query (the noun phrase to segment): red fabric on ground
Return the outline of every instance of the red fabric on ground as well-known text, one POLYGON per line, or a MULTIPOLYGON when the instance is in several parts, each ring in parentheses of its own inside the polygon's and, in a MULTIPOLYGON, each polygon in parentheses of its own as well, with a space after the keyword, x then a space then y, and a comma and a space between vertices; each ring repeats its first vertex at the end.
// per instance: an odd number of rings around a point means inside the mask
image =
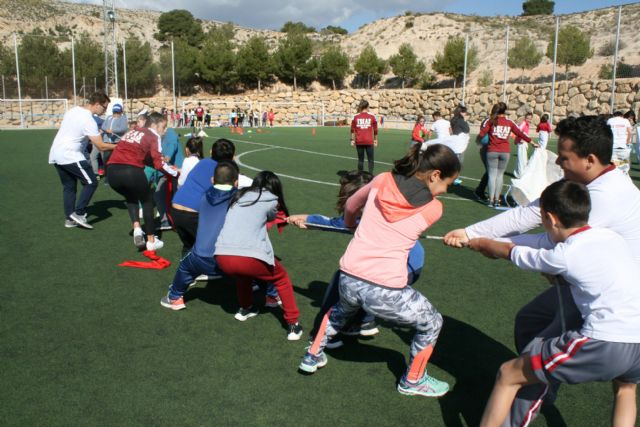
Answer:
POLYGON ((142 261, 125 261, 117 265, 123 267, 128 267, 148 269, 154 269, 159 270, 167 268, 171 264, 168 260, 161 257, 157 255, 155 251, 150 251, 146 250, 141 253, 152 261, 148 262, 142 261))

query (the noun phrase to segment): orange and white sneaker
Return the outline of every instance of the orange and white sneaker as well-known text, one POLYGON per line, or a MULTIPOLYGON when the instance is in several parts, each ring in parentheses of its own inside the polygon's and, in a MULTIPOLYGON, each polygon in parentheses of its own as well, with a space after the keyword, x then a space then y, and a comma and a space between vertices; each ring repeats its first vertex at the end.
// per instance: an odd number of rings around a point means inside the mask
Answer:
POLYGON ((185 309, 186 307, 183 297, 180 297, 176 299, 170 299, 168 294, 162 298, 160 302, 160 304, 164 307, 175 311, 185 309))

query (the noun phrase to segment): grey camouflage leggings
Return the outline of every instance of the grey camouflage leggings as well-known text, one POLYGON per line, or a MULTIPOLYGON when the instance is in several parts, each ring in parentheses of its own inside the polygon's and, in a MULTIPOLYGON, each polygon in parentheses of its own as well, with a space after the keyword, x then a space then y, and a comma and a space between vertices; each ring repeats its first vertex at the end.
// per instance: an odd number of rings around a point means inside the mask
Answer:
POLYGON ((408 286, 401 289, 391 289, 373 285, 345 274, 341 272, 339 277, 340 295, 340 300, 332 309, 328 318, 328 322, 323 322, 310 351, 314 354, 318 354, 323 351, 328 339, 337 334, 357 312, 360 307, 369 313, 381 319, 393 322, 398 325, 412 327, 417 329, 411 344, 411 354, 412 358, 429 345, 434 346, 444 322, 441 315, 433 306, 426 297, 416 290, 408 286))

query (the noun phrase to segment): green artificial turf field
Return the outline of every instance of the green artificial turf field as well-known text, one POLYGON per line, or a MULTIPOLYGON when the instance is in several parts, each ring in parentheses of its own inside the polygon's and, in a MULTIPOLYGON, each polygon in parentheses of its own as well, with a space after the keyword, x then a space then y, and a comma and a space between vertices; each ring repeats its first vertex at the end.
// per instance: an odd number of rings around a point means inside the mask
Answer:
MULTIPOLYGON (((199 285, 186 293, 187 310, 172 312, 158 305, 178 265, 181 245, 175 232, 164 232, 162 254, 173 266, 160 271, 123 268, 116 265, 127 259, 143 260, 132 244, 129 221, 122 198, 102 182, 91 203, 88 217, 95 230, 67 229, 63 227, 62 188, 54 168, 46 163, 54 131, 23 131, 0 131, 0 143, 7 156, 0 166, 0 190, 4 215, 0 219, 0 255, 3 261, 3 294, 0 306, 0 424, 5 425, 304 425, 393 426, 404 425, 456 426, 477 425, 500 363, 513 357, 512 328, 515 312, 547 286, 539 276, 518 270, 505 261, 492 261, 470 251, 447 248, 440 241, 423 241, 426 252, 425 269, 416 285, 444 315, 445 323, 429 369, 430 374, 451 384, 452 390, 442 399, 401 396, 394 387, 406 366, 412 331, 383 324, 380 334, 371 339, 349 340, 344 348, 328 352, 329 364, 313 376, 300 375, 296 370, 307 341, 287 342, 280 310, 261 309, 261 315, 242 323, 233 318, 237 305, 234 284, 223 280, 199 285)), ((319 213, 333 216, 339 171, 355 169, 355 150, 348 145, 348 128, 297 129, 275 128, 259 134, 231 135, 228 129, 208 129, 207 151, 217 136, 234 137, 242 171, 252 177, 255 170, 268 169, 281 174, 290 213, 319 213)), ((328 282, 349 239, 346 235, 288 228, 281 234, 270 232, 275 249, 292 278, 306 338, 328 282)), ((608 424, 612 397, 609 383, 563 387, 555 406, 546 408, 534 425, 600 426, 608 424)), ((474 143, 465 155, 464 182, 442 198, 445 205, 444 217, 427 232, 436 236, 498 213, 472 200, 472 193, 482 169, 474 143)), ((383 131, 376 154, 376 173, 389 169, 389 163, 402 156, 408 145, 409 131, 383 131)), ((632 177, 638 184, 640 172, 634 163, 632 177)), ((263 306, 262 294, 256 294, 257 304, 263 306)))

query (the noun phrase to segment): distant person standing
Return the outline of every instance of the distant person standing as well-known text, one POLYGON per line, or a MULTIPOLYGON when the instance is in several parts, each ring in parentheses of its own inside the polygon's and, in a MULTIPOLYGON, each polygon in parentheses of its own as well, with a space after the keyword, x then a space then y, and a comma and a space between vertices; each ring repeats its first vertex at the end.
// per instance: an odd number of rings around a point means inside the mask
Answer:
POLYGON ((428 139, 431 139, 432 134, 435 132, 437 138, 444 138, 451 135, 452 131, 450 122, 442 117, 441 113, 436 111, 432 114, 433 119, 433 123, 431 124, 430 129, 428 135, 428 139))
MULTIPOLYGON (((127 116, 123 113, 123 106, 120 104, 114 104, 112 108, 112 114, 105 119, 101 127, 103 140, 103 142, 111 144, 117 144, 123 136, 129 129, 127 116)), ((105 168, 112 151, 102 152, 102 161, 105 168)), ((93 151, 92 153, 92 166, 93 164, 93 151)), ((107 184, 106 179, 104 184, 107 184)), ((97 164, 97 157, 95 163, 97 164)))
POLYGON ((265 110, 262 115, 262 127, 266 127, 267 123, 267 120, 268 114, 265 110))
POLYGON ((630 167, 630 146, 632 138, 633 129, 629 120, 623 117, 623 113, 620 111, 616 111, 611 118, 608 119, 607 123, 610 127, 613 134, 613 149, 612 162, 622 171, 626 174, 628 174, 630 167))
POLYGON ((193 127, 202 130, 204 126, 204 122, 205 110, 202 106, 201 102, 198 102, 198 105, 195 110, 196 121, 193 127))
POLYGON ((273 109, 270 109, 267 115, 267 118, 269 122, 269 126, 272 127, 273 127, 273 123, 275 116, 275 111, 274 113, 273 109))
POLYGON ((538 142, 541 148, 546 149, 548 143, 549 137, 552 131, 551 126, 549 122, 549 114, 543 114, 540 119, 540 122, 536 128, 536 132, 538 132, 538 142))
POLYGON ((369 104, 366 100, 362 100, 358 107, 358 114, 354 116, 351 125, 351 145, 356 147, 358 158, 358 171, 363 171, 365 152, 367 157, 369 173, 373 174, 374 164, 374 148, 378 143, 377 139, 378 127, 376 118, 368 112, 369 104))
MULTIPOLYGON (((520 177, 527 165, 528 159, 528 144, 524 143, 520 137, 516 137, 514 141, 517 147, 517 159, 516 168, 513 175, 517 178, 521 178, 520 177)), ((529 135, 530 131, 530 126, 533 115, 529 111, 525 116, 522 122, 520 122, 517 126, 524 134, 529 135)))
POLYGON ((109 97, 100 91, 91 95, 86 105, 72 108, 64 115, 63 120, 52 144, 49 155, 49 163, 54 165, 59 175, 63 188, 63 195, 65 218, 65 227, 70 228, 78 226, 89 229, 93 228, 86 220, 86 209, 97 187, 96 177, 84 153, 89 142, 93 144, 93 148, 102 151, 114 150, 115 145, 103 142, 96 122, 92 116, 104 114, 110 101, 109 97), (78 180, 83 187, 79 198, 76 202, 78 180))

